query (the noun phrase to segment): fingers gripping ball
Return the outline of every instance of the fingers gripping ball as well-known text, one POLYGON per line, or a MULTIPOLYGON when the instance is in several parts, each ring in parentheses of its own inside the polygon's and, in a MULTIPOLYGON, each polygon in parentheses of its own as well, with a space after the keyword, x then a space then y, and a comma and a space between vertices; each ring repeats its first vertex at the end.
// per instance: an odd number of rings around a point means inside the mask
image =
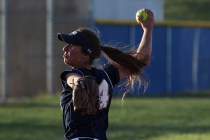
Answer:
POLYGON ((137 23, 140 23, 139 18, 143 20, 144 21, 148 20, 148 16, 147 12, 143 9, 139 10, 136 12, 136 19, 137 23))
POLYGON ((84 76, 86 77, 81 77, 77 82, 77 84, 73 87, 72 98, 74 109, 74 111, 82 113, 82 114, 93 115, 96 113, 99 107, 99 88, 97 83, 96 82, 95 78, 90 76, 84 76))

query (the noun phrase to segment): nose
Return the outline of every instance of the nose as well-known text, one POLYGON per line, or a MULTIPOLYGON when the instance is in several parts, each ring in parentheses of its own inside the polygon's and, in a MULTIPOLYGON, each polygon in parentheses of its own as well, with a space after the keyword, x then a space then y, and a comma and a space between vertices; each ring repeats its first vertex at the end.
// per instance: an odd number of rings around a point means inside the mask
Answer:
POLYGON ((68 46, 67 48, 68 45, 65 45, 63 48, 63 51, 67 51, 68 46))

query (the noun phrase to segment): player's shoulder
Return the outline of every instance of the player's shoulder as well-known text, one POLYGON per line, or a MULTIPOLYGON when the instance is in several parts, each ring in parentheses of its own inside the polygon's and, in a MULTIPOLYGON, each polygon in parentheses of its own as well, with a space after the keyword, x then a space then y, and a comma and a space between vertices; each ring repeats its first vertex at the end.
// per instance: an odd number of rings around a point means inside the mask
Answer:
POLYGON ((109 79, 110 80, 111 80, 113 85, 117 84, 118 83, 120 79, 119 72, 118 68, 114 65, 112 64, 106 64, 102 66, 101 69, 109 79))
POLYGON ((101 66, 101 69, 107 72, 112 72, 118 70, 116 66, 112 64, 108 63, 109 64, 105 64, 101 66))
POLYGON ((65 70, 61 73, 60 77, 61 79, 65 79, 67 75, 75 75, 84 76, 84 71, 80 69, 74 68, 70 68, 65 70))

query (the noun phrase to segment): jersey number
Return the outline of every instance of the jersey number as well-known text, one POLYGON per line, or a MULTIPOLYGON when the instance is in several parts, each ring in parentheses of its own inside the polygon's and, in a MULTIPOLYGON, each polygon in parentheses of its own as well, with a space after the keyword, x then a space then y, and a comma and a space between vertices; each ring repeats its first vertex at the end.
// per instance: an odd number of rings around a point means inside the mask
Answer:
POLYGON ((109 92, 109 87, 107 82, 104 80, 103 80, 99 86, 99 107, 100 109, 105 108, 107 108, 107 106, 109 102, 109 94, 108 90, 109 92))

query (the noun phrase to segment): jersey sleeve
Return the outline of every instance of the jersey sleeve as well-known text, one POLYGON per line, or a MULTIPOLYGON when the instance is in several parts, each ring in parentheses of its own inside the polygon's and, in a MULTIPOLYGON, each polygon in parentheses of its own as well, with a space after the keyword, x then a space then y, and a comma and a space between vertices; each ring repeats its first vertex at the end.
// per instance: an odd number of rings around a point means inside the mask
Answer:
POLYGON ((103 65, 102 68, 108 75, 110 79, 112 82, 113 86, 119 83, 120 79, 119 72, 118 68, 111 64, 105 64, 107 65, 103 65))
POLYGON ((60 77, 62 81, 63 80, 66 81, 67 80, 66 77, 68 74, 76 74, 81 76, 85 76, 84 75, 80 70, 74 69, 71 69, 67 70, 61 73, 60 77))
POLYGON ((67 79, 66 79, 68 74, 75 74, 83 76, 85 75, 79 70, 73 69, 69 69, 64 71, 63 71, 60 76, 60 77, 62 84, 63 88, 70 88, 67 83, 67 79))

